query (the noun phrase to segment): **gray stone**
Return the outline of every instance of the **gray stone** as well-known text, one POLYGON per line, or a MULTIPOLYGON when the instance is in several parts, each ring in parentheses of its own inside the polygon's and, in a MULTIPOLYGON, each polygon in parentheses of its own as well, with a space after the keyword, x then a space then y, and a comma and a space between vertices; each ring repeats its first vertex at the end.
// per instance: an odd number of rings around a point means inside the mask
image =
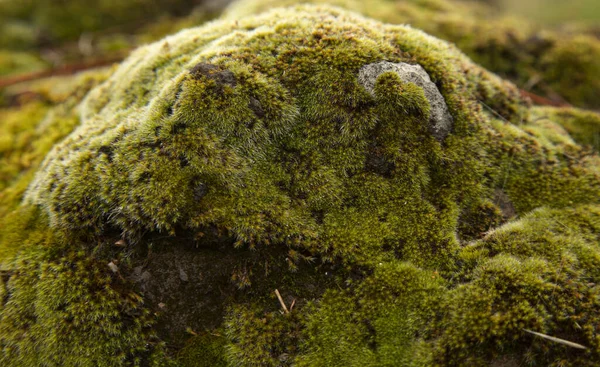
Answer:
POLYGON ((405 63, 394 63, 385 61, 364 65, 359 71, 358 81, 370 94, 375 95, 375 84, 378 76, 385 72, 393 72, 400 76, 401 80, 412 83, 422 88, 431 108, 429 123, 429 127, 432 134, 436 139, 440 141, 444 140, 451 130, 453 126, 453 119, 449 112, 448 108, 444 99, 437 87, 431 80, 426 71, 419 65, 413 65, 405 63))
POLYGON ((189 278, 188 277, 187 273, 182 269, 184 268, 179 268, 179 275, 180 279, 184 282, 187 282, 189 278))

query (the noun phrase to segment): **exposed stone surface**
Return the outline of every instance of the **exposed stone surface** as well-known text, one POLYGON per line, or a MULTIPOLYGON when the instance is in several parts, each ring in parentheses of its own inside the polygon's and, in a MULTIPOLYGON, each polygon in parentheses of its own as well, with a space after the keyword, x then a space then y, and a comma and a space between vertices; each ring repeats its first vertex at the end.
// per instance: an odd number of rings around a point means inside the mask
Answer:
POLYGON ((443 97, 435 84, 431 81, 430 77, 424 69, 419 65, 412 65, 404 62, 396 63, 385 61, 364 65, 360 70, 358 78, 360 83, 373 95, 375 94, 375 84, 378 77, 383 73, 391 71, 399 75, 402 80, 406 82, 413 83, 422 88, 431 107, 429 124, 431 132, 438 140, 442 140, 450 133, 453 123, 453 119, 450 113, 443 97))

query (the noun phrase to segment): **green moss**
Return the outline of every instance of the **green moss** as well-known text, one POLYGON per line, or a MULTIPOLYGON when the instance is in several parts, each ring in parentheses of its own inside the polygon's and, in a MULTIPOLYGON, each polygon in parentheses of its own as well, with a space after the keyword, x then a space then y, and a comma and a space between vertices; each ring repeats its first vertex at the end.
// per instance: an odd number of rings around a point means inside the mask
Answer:
POLYGON ((34 100, 20 107, 0 109, 0 181, 0 220, 3 224, 0 230, 0 263, 2 263, 26 244, 30 242, 27 238, 44 235, 47 225, 42 219, 43 226, 38 225, 39 217, 46 218, 46 214, 40 212, 39 208, 20 207, 23 196, 35 173, 45 156, 56 143, 72 132, 79 121, 74 108, 89 89, 105 77, 103 73, 89 74, 74 78, 71 87, 63 89, 59 88, 47 92, 39 91, 45 97, 38 101, 34 100))
POLYGON ((290 366, 293 362, 293 358, 298 352, 298 337, 302 330, 298 313, 283 314, 283 311, 264 312, 261 306, 237 306, 231 310, 225 322, 226 334, 229 343, 226 352, 227 359, 230 365, 249 366, 290 366))
POLYGON ((86 256, 83 252, 59 252, 58 239, 48 238, 55 245, 47 250, 34 249, 24 254, 10 267, 8 280, 3 279, 7 292, 2 303, 0 315, 0 346, 2 350, 0 361, 3 365, 18 366, 44 365, 49 366, 122 366, 127 365, 138 366, 148 361, 149 350, 163 347, 154 341, 151 328, 154 317, 144 307, 140 296, 128 290, 115 274, 104 264, 99 263, 86 256))
POLYGON ((535 362, 545 365, 591 366, 597 363, 599 350, 597 335, 598 331, 598 288, 595 283, 598 276, 600 220, 598 206, 580 206, 575 208, 558 210, 545 208, 534 211, 518 221, 508 224, 493 231, 484 239, 464 248, 460 256, 472 269, 465 278, 466 282, 451 291, 447 309, 444 334, 440 341, 451 343, 452 348, 446 349, 444 362, 450 354, 462 360, 468 360, 479 354, 481 359, 487 346, 492 345, 494 349, 515 352, 518 360, 528 365, 535 362), (586 346, 588 350, 578 351, 528 335, 523 329, 528 329, 559 337, 586 346))
POLYGON ((533 114, 530 121, 524 121, 520 128, 505 121, 492 119, 487 142, 490 146, 489 152, 493 167, 489 171, 495 183, 495 189, 506 194, 512 206, 516 209, 516 213, 524 213, 537 207, 545 205, 553 207, 567 207, 575 204, 596 203, 600 192, 599 157, 594 153, 575 144, 561 126, 554 122, 539 119, 533 114))
POLYGON ((0 45, 16 49, 30 48, 39 44, 58 43, 77 40, 82 34, 101 31, 105 31, 117 28, 133 30, 146 22, 156 22, 165 17, 187 15, 194 4, 184 0, 168 1, 129 0, 116 2, 109 0, 98 1, 91 4, 84 4, 78 1, 63 1, 59 3, 53 1, 39 0, 32 0, 20 1, 8 0, 0 3, 0 30, 4 35, 0 45))
POLYGON ((177 360, 181 367, 224 367, 228 365, 225 359, 225 347, 226 340, 223 336, 210 334, 205 334, 200 336, 196 336, 190 339, 183 349, 179 352, 177 360))
MULTIPOLYGON (((48 111, 48 107, 41 103, 35 102, 19 108, 0 110, 0 118, 3 122, 0 126, 0 155, 3 163, 0 169, 0 189, 5 189, 10 183, 16 177, 23 171, 31 167, 32 159, 27 157, 24 151, 28 148, 31 150, 36 149, 32 146, 40 138, 40 134, 36 134, 35 127, 43 118, 48 111)), ((38 164, 54 143, 53 141, 41 155, 38 159, 38 164)), ((31 155, 35 157, 36 154, 32 152, 31 155)))
MULTIPOLYGON (((404 259, 444 266, 445 262, 438 254, 450 254, 457 245, 454 230, 460 211, 473 204, 482 188, 477 175, 483 172, 478 144, 481 114, 478 98, 502 109, 508 119, 517 120, 525 106, 511 86, 471 64, 462 54, 441 42, 407 27, 390 27, 351 16, 343 23, 357 32, 352 38, 330 18, 314 28, 287 21, 288 12, 263 17, 266 22, 263 32, 247 31, 258 23, 216 23, 204 29, 185 31, 164 41, 139 50, 104 84, 91 93, 81 107, 83 124, 50 154, 28 195, 28 202, 46 206, 53 224, 70 229, 116 227, 133 237, 144 230, 174 231, 175 227, 200 228, 211 225, 226 229, 242 244, 281 242, 318 251, 328 259, 341 258, 348 262, 371 262, 388 255, 381 249, 389 245, 404 259), (419 87, 402 84, 391 75, 382 75, 373 98, 358 84, 356 75, 360 66, 384 59, 400 62, 418 60, 438 84, 455 119, 454 133, 441 144, 422 126, 430 111, 419 87), (218 47, 213 46, 216 37, 222 37, 218 47), (299 50, 294 41, 305 43, 299 50), (165 83, 163 89, 149 87, 165 83), (473 70, 467 79, 463 71, 473 70)), ((307 11, 306 20, 316 17, 307 11)))
MULTIPOLYGON (((455 47, 408 26, 386 25, 333 7, 304 5, 234 21, 225 20, 182 32, 135 51, 108 79, 84 96, 51 109, 50 122, 24 126, 53 126, 50 132, 31 137, 14 123, 5 125, 17 139, 9 140, 2 160, 10 163, 4 192, 29 185, 22 205, 20 193, 10 197, 9 232, 0 234, 0 250, 16 243, 21 251, 5 269, 14 273, 1 291, 10 298, 0 313, 8 361, 25 365, 46 358, 49 364, 103 365, 165 363, 168 359, 151 327, 153 316, 141 302, 159 292, 193 288, 169 286, 172 268, 177 282, 207 284, 208 292, 233 293, 213 297, 220 303, 183 300, 179 303, 224 321, 220 328, 191 339, 177 357, 185 365, 205 363, 252 366, 279 365, 321 366, 336 365, 385 366, 488 365, 513 358, 524 364, 595 363, 599 360, 597 340, 598 214, 600 179, 598 154, 577 144, 579 139, 563 120, 544 119, 521 98, 517 88, 471 62, 455 47), (421 65, 443 97, 453 124, 444 136, 432 134, 430 118, 439 106, 423 88, 390 71, 374 76, 372 94, 358 78, 361 68, 383 61, 421 65), (209 284, 211 267, 192 262, 227 256, 222 265, 232 269, 237 290, 209 284), (587 346, 580 354, 523 332, 523 328, 550 334, 587 346), (153 291, 143 287, 144 266, 168 247, 179 248, 150 269, 168 280, 153 279, 153 291), (52 144, 33 181, 18 176, 30 169, 17 160, 39 144, 30 172, 52 144), (299 296, 292 312, 282 311, 273 289, 299 296), (123 279, 105 264, 120 259, 123 279), (183 245, 210 252, 210 256, 193 256, 183 245), (141 298, 132 295, 135 289, 147 289, 141 298), (75 353, 67 354, 72 345, 82 345, 75 353), (320 280, 314 286, 303 279, 320 280), (226 341, 215 335, 221 329, 226 341)), ((438 12, 441 3, 427 2, 429 10, 438 12)))
MULTIPOLYGON (((359 282, 350 282, 344 290, 331 290, 317 303, 300 311, 307 316, 296 316, 306 325, 299 337, 301 348, 294 360, 294 366, 441 366, 453 365, 485 366, 507 360, 516 365, 589 366, 597 364, 600 351, 597 339, 599 313, 597 280, 600 252, 597 245, 600 232, 600 212, 597 206, 581 206, 574 209, 563 210, 539 209, 521 219, 494 230, 483 239, 466 246, 459 252, 457 261, 463 264, 462 271, 449 279, 443 279, 437 272, 427 271, 402 262, 384 263, 375 268, 374 273, 359 282), (588 349, 579 350, 532 336, 524 330, 532 330, 580 344, 588 349)), ((248 366, 260 360, 259 355, 250 351, 268 334, 273 339, 264 343, 265 348, 285 339, 277 339, 277 331, 262 332, 254 326, 246 330, 235 329, 233 342, 236 348, 242 348, 256 359, 245 360, 248 366)), ((233 320, 247 320, 252 318, 236 314, 233 320)))
POLYGON ((600 152, 600 114, 590 111, 585 111, 572 108, 562 108, 541 107, 534 109, 536 117, 543 121, 551 121, 557 123, 565 129, 568 133, 578 144, 592 147, 595 151, 600 152))
POLYGON ((0 76, 5 76, 5 75, 29 72, 36 71, 44 68, 46 64, 36 56, 33 54, 9 50, 0 49, 0 76))
POLYGON ((300 3, 327 4, 342 7, 385 22, 396 24, 409 24, 440 38, 453 42, 476 62, 527 89, 531 88, 535 92, 555 98, 557 94, 575 105, 594 108, 599 107, 597 96, 600 92, 600 41, 595 37, 562 31, 540 31, 527 19, 502 19, 497 17, 497 12, 494 8, 466 2, 447 0, 413 0, 409 1, 391 0, 381 0, 373 2, 350 0, 313 0, 309 1, 287 0, 242 0, 232 4, 225 14, 225 18, 234 19, 259 13, 278 6, 287 6, 300 3))
POLYGON ((425 271, 407 263, 395 262, 379 264, 372 275, 357 285, 352 284, 344 291, 331 291, 310 311, 307 319, 302 352, 296 361, 299 366, 399 366, 428 365, 429 358, 424 342, 431 334, 430 321, 434 317, 444 291, 444 282, 437 272, 425 271))

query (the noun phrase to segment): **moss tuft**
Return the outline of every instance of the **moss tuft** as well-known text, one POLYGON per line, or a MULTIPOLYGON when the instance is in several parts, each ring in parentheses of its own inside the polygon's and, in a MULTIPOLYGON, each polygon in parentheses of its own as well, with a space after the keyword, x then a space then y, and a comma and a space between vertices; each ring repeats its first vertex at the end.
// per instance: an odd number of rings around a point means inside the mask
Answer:
POLYGON ((154 358, 159 357, 161 345, 154 342, 151 328, 154 318, 144 306, 140 296, 128 290, 106 264, 100 264, 81 252, 66 251, 61 253, 58 249, 58 239, 48 239, 54 242, 54 246, 47 250, 33 249, 24 254, 9 268, 8 279, 3 279, 6 292, 2 303, 0 315, 0 345, 2 352, 0 359, 3 365, 18 366, 44 365, 49 366, 121 366, 125 365, 140 366, 148 362, 149 349, 158 348, 154 358))
POLYGON ((205 334, 191 338, 178 354, 177 361, 181 367, 226 367, 228 365, 225 359, 225 346, 226 340, 223 336, 211 334, 205 334))
POLYGON ((534 109, 534 113, 537 118, 543 121, 551 121, 556 123, 563 127, 571 138, 578 144, 592 147, 596 152, 600 152, 600 114, 590 111, 586 111, 573 108, 563 108, 539 107, 534 109))

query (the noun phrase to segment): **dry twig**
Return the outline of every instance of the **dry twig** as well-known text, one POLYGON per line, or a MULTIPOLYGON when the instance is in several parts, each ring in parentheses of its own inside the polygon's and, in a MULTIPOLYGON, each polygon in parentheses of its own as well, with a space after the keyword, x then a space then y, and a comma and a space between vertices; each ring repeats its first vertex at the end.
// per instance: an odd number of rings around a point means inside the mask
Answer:
POLYGON ((289 312, 289 311, 282 298, 278 290, 276 289, 275 288, 275 293, 285 313, 288 314, 289 312))
POLYGON ((566 340, 551 336, 541 333, 533 331, 526 329, 522 330, 526 332, 540 337, 554 342, 568 346, 573 348, 586 350, 588 348, 580 344, 572 342, 566 340))

